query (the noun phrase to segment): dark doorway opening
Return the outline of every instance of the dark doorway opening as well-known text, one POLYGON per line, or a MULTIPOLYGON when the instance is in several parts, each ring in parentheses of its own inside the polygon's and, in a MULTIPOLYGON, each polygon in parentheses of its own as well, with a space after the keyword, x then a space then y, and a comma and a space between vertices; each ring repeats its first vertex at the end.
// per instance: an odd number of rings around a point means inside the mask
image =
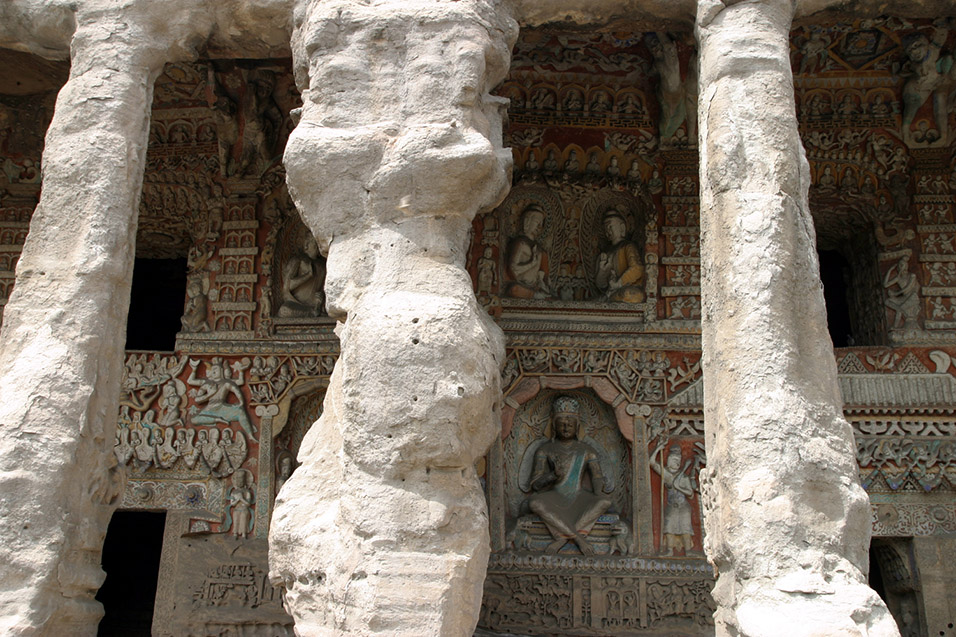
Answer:
POLYGON ((174 350, 176 334, 180 331, 186 293, 187 263, 185 258, 161 259, 137 258, 135 262, 127 327, 126 350, 147 350, 170 351, 174 350))
POLYGON ((849 300, 850 265, 840 252, 836 250, 822 250, 818 252, 820 264, 820 275, 823 286, 828 328, 834 347, 846 347, 856 344, 852 335, 852 330, 849 300))
POLYGON ((916 565, 912 538, 900 537, 895 538, 881 537, 872 539, 870 551, 869 585, 884 601, 897 623, 903 635, 925 635, 926 618, 923 606, 918 570, 916 565))
POLYGON ((98 633, 99 637, 148 637, 151 633, 154 605, 157 588, 166 516, 165 512, 116 511, 109 524, 103 551, 102 564, 107 578, 95 597, 104 605, 105 615, 99 625, 98 633))
POLYGON ((868 584, 881 598, 885 603, 887 600, 886 588, 885 586, 881 569, 875 550, 871 548, 869 554, 870 559, 869 566, 868 584))

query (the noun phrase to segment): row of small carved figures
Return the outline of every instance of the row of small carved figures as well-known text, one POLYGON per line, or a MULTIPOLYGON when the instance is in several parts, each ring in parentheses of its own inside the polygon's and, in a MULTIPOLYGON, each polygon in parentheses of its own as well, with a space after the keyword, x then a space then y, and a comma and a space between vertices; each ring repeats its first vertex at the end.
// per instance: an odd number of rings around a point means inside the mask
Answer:
MULTIPOLYGON (((587 587, 579 591, 585 600, 596 594, 604 595, 602 623, 605 627, 626 626, 647 628, 669 617, 684 617, 692 619, 699 625, 712 625, 716 606, 710 594, 711 580, 680 582, 647 582, 647 596, 642 598, 637 593, 636 579, 627 578, 624 587, 609 587, 595 590, 587 587), (646 620, 639 619, 641 606, 646 607, 646 620)), ((511 579, 503 586, 499 585, 490 590, 486 587, 481 624, 490 627, 519 626, 530 624, 558 625, 571 619, 567 616, 572 610, 573 588, 554 582, 543 582, 535 576, 511 579), (538 610, 528 614, 529 608, 538 610), (564 601, 560 606, 553 602, 564 601)))
POLYGON ((801 115, 806 118, 813 119, 845 118, 862 116, 873 118, 886 118, 900 113, 900 103, 892 98, 888 99, 883 91, 874 93, 868 101, 860 103, 851 94, 845 94, 840 101, 833 107, 834 101, 826 94, 817 93, 807 96, 801 106, 801 115))
MULTIPOLYGON (((618 158, 612 155, 606 167, 602 166, 595 153, 591 153, 587 163, 582 167, 575 151, 572 150, 567 161, 555 157, 553 151, 549 151, 548 155, 541 165, 534 154, 530 154, 521 167, 519 172, 526 177, 540 174, 545 176, 554 175, 568 176, 582 174, 586 177, 598 178, 603 177, 613 181, 637 186, 644 183, 638 160, 633 160, 627 172, 622 172, 618 158)), ((647 181, 648 190, 653 194, 657 194, 663 190, 663 182, 658 171, 654 169, 652 177, 647 181)))
POLYGON ((175 428, 158 426, 151 427, 122 427, 117 430, 114 449, 117 460, 122 466, 132 462, 136 470, 144 472, 152 467, 165 470, 171 469, 180 461, 190 470, 198 469, 206 473, 219 477, 230 475, 240 468, 248 454, 248 444, 242 431, 228 428, 220 430, 216 427, 197 429, 189 427, 175 428))
POLYGON ((506 88, 505 94, 511 101, 511 109, 515 111, 556 111, 572 114, 584 114, 604 116, 613 115, 620 115, 632 117, 642 117, 648 114, 641 98, 629 91, 621 96, 613 97, 605 90, 595 90, 586 99, 582 91, 575 88, 568 89, 559 98, 552 89, 544 88, 535 89, 531 94, 530 98, 526 98, 523 90, 517 86, 513 85, 506 88))

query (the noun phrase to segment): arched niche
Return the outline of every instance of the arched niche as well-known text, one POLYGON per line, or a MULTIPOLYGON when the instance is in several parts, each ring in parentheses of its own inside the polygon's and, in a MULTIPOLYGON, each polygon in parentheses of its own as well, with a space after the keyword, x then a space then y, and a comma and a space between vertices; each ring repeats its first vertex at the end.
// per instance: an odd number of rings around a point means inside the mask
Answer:
MULTIPOLYGON (((508 396, 502 411, 502 434, 497 475, 499 503, 495 510, 507 532, 504 549, 537 552, 547 543, 545 526, 529 509, 530 482, 536 451, 551 438, 552 406, 557 397, 570 396, 576 399, 580 407, 580 425, 577 438, 591 446, 597 454, 606 486, 605 493, 612 503, 594 526, 589 539, 599 555, 630 554, 636 545, 637 528, 634 522, 636 509, 633 448, 636 416, 646 416, 651 408, 631 403, 608 379, 577 377, 537 377, 523 379, 508 396)), ((583 489, 596 493, 588 474, 583 477, 583 489)), ((577 552, 577 548, 570 544, 560 550, 562 554, 577 552)))

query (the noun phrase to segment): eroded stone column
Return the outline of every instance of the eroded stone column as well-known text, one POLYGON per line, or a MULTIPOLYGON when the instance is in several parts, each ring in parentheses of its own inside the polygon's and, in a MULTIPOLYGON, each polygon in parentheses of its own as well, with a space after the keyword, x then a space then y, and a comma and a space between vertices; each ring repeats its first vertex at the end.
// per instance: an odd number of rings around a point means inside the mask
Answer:
MULTIPOLYGON (((137 212, 144 166, 153 83, 165 60, 177 48, 175 19, 166 23, 157 38, 145 26, 154 23, 125 5, 122 16, 86 5, 73 38, 71 77, 59 94, 43 153, 43 189, 18 266, 14 291, 6 307, 0 340, 0 565, 0 633, 7 635, 95 635, 103 607, 92 598, 104 579, 99 558, 107 526, 124 482, 112 452, 122 370, 125 328, 134 253, 137 212)), ((164 22, 163 15, 154 16, 157 24, 164 22)))
POLYGON ((502 3, 492 0, 382 0, 365 4, 342 0, 302 0, 297 4, 293 51, 304 108, 284 154, 289 186, 299 211, 328 254, 327 296, 329 312, 340 319, 341 354, 333 373, 322 416, 303 440, 299 467, 278 496, 269 538, 272 580, 286 588, 285 599, 300 635, 470 635, 476 625, 489 549, 486 506, 473 464, 489 447, 498 428, 499 365, 503 360, 503 335, 476 302, 464 264, 471 220, 478 210, 496 205, 507 191, 512 156, 501 144, 501 114, 506 102, 488 93, 506 74, 517 27, 502 3))
POLYGON ((815 250, 815 234, 808 208, 809 167, 798 135, 788 38, 794 7, 792 0, 699 0, 697 29, 700 46, 700 143, 703 342, 707 467, 703 474, 706 539, 704 548, 719 574, 715 589, 717 632, 721 635, 898 635, 897 627, 880 599, 866 584, 870 522, 868 500, 859 483, 851 427, 844 421, 815 250))

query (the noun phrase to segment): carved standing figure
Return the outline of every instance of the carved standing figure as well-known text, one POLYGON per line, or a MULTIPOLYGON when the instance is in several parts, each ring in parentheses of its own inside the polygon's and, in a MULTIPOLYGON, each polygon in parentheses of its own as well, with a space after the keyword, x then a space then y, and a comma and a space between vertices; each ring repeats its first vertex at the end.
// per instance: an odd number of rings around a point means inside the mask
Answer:
POLYGON ((248 537, 254 525, 253 506, 255 502, 255 492, 250 472, 246 469, 240 469, 232 475, 232 485, 227 493, 228 501, 228 510, 227 519, 223 529, 224 533, 231 531, 233 536, 244 539, 248 537))
POLYGON ((275 73, 260 69, 250 72, 249 89, 241 103, 240 112, 243 125, 241 152, 237 172, 244 176, 257 176, 270 161, 278 138, 278 134, 282 124, 282 116, 273 96, 276 83, 275 73))
POLYGON ((493 251, 491 247, 486 247, 483 252, 483 256, 478 259, 477 266, 478 271, 477 276, 477 291, 480 293, 490 293, 496 281, 496 265, 493 256, 493 251))
POLYGON ((550 298, 551 292, 548 277, 549 260, 548 254, 536 240, 544 227, 545 212, 538 204, 532 203, 523 211, 521 218, 522 234, 511 239, 508 246, 508 273, 512 281, 508 288, 508 295, 517 298, 550 298))
POLYGON ((644 284, 645 272, 638 248, 632 241, 626 240, 627 224, 622 214, 617 210, 612 208, 604 214, 604 228, 609 245, 608 249, 599 255, 596 269, 595 284, 599 290, 603 292, 605 300, 613 302, 640 303, 645 299, 644 284))
POLYGON ((893 329, 910 329, 918 327, 917 320, 919 312, 919 285, 917 275, 908 269, 908 256, 904 255, 900 258, 899 262, 888 270, 884 279, 884 285, 887 295, 885 303, 888 308, 894 311, 893 329))
POLYGON ((666 498, 662 512, 661 545, 662 553, 673 556, 678 549, 683 549, 685 556, 693 551, 693 531, 691 505, 689 500, 693 495, 696 487, 694 478, 688 474, 693 464, 690 459, 682 464, 682 454, 680 446, 676 445, 670 447, 665 464, 662 455, 663 441, 652 451, 652 458, 656 458, 656 464, 652 463, 652 468, 661 475, 662 487, 666 492, 666 498))
POLYGON ((689 65, 686 81, 682 78, 677 43, 666 33, 658 32, 648 35, 647 41, 653 60, 653 67, 659 78, 657 92, 660 108, 659 130, 661 143, 670 141, 683 123, 687 121, 687 137, 691 139, 696 135, 696 115, 697 83, 696 58, 689 65))
POLYGON ((561 396, 552 404, 552 439, 539 447, 535 453, 531 485, 534 492, 528 499, 529 509, 543 520, 554 540, 545 551, 556 554, 568 541, 574 541, 583 554, 594 555, 594 549, 586 539, 596 521, 611 506, 612 501, 604 492, 605 483, 597 451, 590 445, 578 439, 580 425, 580 407, 577 400, 569 396, 561 396), (584 479, 589 475, 592 491, 586 488, 584 479))
POLYGON ((941 135, 945 138, 947 130, 948 106, 948 93, 952 83, 950 76, 953 66, 953 59, 951 55, 941 55, 942 47, 948 37, 948 28, 936 27, 931 40, 923 34, 918 34, 905 45, 907 60, 897 73, 905 79, 902 91, 903 111, 902 120, 904 139, 910 143, 913 139, 911 127, 918 110, 932 97, 935 122, 941 135))
POLYGON ((208 275, 192 276, 187 285, 187 299, 184 312, 181 321, 184 331, 191 333, 205 331, 209 331, 210 327, 207 319, 208 309, 208 291, 209 287, 208 275))
POLYGON ((285 452, 280 455, 278 462, 278 476, 276 480, 276 495, 280 491, 282 487, 291 476, 294 470, 294 463, 292 455, 287 452, 285 452))

